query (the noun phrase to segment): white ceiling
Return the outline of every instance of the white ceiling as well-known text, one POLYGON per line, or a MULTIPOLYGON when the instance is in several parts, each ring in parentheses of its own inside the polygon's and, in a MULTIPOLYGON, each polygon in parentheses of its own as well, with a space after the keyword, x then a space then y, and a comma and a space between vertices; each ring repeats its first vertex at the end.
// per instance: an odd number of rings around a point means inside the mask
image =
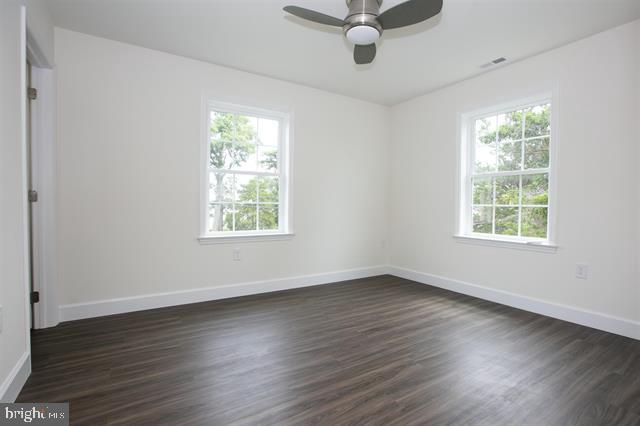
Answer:
MULTIPOLYGON (((512 62, 636 19, 640 18, 640 0, 444 0, 442 15, 415 26, 386 32, 378 46, 378 56, 372 65, 358 66, 353 63, 351 46, 342 37, 340 29, 305 22, 285 14, 281 8, 289 3, 343 18, 348 10, 344 0, 47 0, 56 26, 167 52, 318 88, 383 104, 390 105, 483 72, 480 65, 503 55, 512 62)), ((381 11, 397 4, 403 0, 384 0, 381 11)))

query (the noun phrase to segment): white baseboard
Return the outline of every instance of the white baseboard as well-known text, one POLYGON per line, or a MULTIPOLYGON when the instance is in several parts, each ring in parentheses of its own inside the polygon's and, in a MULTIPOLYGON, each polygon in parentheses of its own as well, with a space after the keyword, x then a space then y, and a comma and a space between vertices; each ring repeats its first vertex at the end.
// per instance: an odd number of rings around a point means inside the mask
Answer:
POLYGON ((298 288, 369 277, 386 274, 389 269, 385 266, 375 266, 371 267, 354 269, 311 275, 235 284, 173 292, 162 293, 139 296, 65 305, 60 306, 60 321, 68 321, 130 312, 229 298, 276 291, 298 288))
POLYGON ((541 300, 503 291, 485 287, 470 283, 430 274, 394 266, 388 267, 388 273, 392 275, 421 283, 513 307, 543 315, 632 338, 640 340, 640 323, 626 319, 541 300))
POLYGON ((12 403, 15 401, 31 373, 31 361, 29 352, 25 352, 20 358, 0 387, 0 402, 5 403, 12 403))
POLYGON ((60 321, 67 321, 187 304, 318 285, 388 274, 509 306, 628 337, 640 340, 640 323, 626 319, 546 301, 453 279, 394 266, 382 266, 377 266, 311 275, 235 284, 206 288, 122 298, 60 306, 60 321))

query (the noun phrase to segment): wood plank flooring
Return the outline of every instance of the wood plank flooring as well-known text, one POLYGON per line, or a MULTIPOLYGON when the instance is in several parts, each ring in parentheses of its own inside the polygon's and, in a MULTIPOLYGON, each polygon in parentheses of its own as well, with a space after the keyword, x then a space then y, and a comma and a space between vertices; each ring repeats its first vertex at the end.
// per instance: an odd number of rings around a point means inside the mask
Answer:
POLYGON ((271 425, 343 424, 384 425, 451 424, 497 425, 640 424, 640 341, 634 340, 389 276, 384 276, 335 284, 72 322, 33 333, 33 372, 18 401, 70 402, 72 424, 271 425))

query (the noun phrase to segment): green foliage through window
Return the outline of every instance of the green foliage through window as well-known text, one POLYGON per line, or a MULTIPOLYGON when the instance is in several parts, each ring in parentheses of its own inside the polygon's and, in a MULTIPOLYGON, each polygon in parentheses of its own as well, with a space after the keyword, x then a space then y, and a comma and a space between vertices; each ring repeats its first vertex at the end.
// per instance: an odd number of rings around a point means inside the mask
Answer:
POLYGON ((551 125, 550 121, 551 105, 546 103, 476 119, 473 128, 473 168, 471 180, 471 199, 472 231, 478 233, 536 238, 547 238, 547 233, 549 202, 549 158, 551 125))
POLYGON ((275 120, 224 112, 210 112, 209 183, 209 217, 209 232, 279 230, 279 154, 277 141, 279 140, 279 122, 275 120))

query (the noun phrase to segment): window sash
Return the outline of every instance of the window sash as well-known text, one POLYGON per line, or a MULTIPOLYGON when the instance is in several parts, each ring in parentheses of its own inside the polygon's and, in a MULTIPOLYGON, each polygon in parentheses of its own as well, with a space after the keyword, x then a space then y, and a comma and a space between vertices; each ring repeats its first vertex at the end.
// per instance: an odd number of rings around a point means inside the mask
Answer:
POLYGON ((277 229, 261 229, 260 223, 261 207, 264 206, 268 207, 279 206, 279 203, 275 202, 213 202, 211 206, 217 206, 230 207, 235 213, 236 209, 236 206, 251 206, 256 208, 255 215, 256 228, 249 230, 245 229, 241 230, 237 230, 237 216, 234 212, 232 216, 231 225, 232 230, 214 232, 214 234, 222 234, 226 235, 245 232, 254 235, 257 233, 273 233, 280 232, 279 226, 277 229))
POLYGON ((514 176, 512 177, 540 174, 550 174, 550 168, 546 168, 530 169, 511 171, 482 172, 470 174, 470 179, 477 178, 503 177, 514 176))
MULTIPOLYGON (((486 235, 499 238, 506 237, 533 240, 548 240, 549 234, 549 212, 550 204, 548 197, 546 204, 522 204, 523 188, 522 177, 533 174, 533 173, 508 172, 511 174, 505 175, 501 174, 497 177, 506 176, 519 178, 518 187, 518 204, 500 204, 496 203, 496 185, 494 181, 492 184, 492 199, 494 203, 475 203, 473 199, 473 179, 477 176, 472 176, 468 181, 468 185, 470 196, 470 201, 467 208, 467 214, 468 220, 466 233, 474 235, 486 235), (526 236, 522 235, 522 208, 547 208, 547 226, 545 238, 526 236), (496 208, 510 208, 517 209, 517 222, 518 228, 517 235, 496 234, 496 208), (473 209, 478 208, 492 208, 492 233, 475 232, 473 228, 473 209)), ((487 178, 487 175, 481 173, 480 178, 487 178)), ((543 170, 549 175, 549 169, 538 169, 543 170)), ((550 191, 549 184, 547 187, 547 195, 550 191)))
MULTIPOLYGON (((515 208, 522 207, 525 208, 548 208, 548 204, 510 204, 473 204, 472 207, 492 207, 515 208)), ((240 203, 235 203, 238 204, 240 203)))
POLYGON ((280 173, 274 172, 265 172, 261 171, 243 170, 225 169, 211 168, 208 169, 210 173, 221 173, 230 174, 251 175, 255 175, 263 177, 280 177, 280 173))
MULTIPOLYGON (((206 145, 204 151, 205 156, 203 160, 205 164, 203 182, 205 184, 203 198, 202 230, 200 235, 207 236, 217 236, 224 237, 238 235, 258 235, 280 234, 290 232, 288 173, 289 160, 288 155, 288 134, 289 118, 288 114, 249 107, 244 107, 207 100, 205 110, 206 145), (272 172, 253 170, 245 170, 223 169, 211 167, 209 163, 209 158, 211 150, 211 142, 223 142, 222 140, 212 138, 210 127, 211 123, 211 116, 212 112, 236 114, 254 118, 274 120, 279 123, 278 141, 277 145, 258 145, 256 140, 248 142, 261 146, 277 149, 278 172, 272 172), (235 197, 229 202, 224 201, 218 202, 209 199, 209 190, 212 183, 210 175, 215 172, 220 173, 242 175, 249 175, 259 177, 271 177, 278 178, 278 202, 262 202, 258 200, 254 202, 236 202, 235 197), (228 231, 212 231, 209 226, 212 203, 228 205, 235 209, 235 205, 278 206, 278 228, 271 230, 259 230, 259 207, 256 216, 256 230, 228 231)), ((239 143, 236 141, 223 141, 232 144, 239 143)))
MULTIPOLYGON (((552 212, 552 162, 554 145, 553 136, 554 129, 553 116, 553 103, 550 96, 525 103, 514 103, 507 107, 488 111, 482 114, 466 115, 463 122, 466 128, 464 148, 461 152, 466 156, 464 163, 466 164, 465 173, 463 197, 459 199, 462 204, 463 219, 460 230, 463 235, 482 236, 495 239, 537 241, 551 241, 552 212), (521 143, 521 152, 520 169, 505 171, 475 172, 476 132, 475 127, 476 121, 546 104, 550 104, 551 110, 550 118, 551 130, 548 134, 525 137, 526 120, 522 119, 522 129, 521 138, 498 141, 499 127, 496 127, 496 139, 494 143, 496 148, 496 157, 498 153, 498 147, 501 142, 516 143, 521 143), (499 177, 519 177, 518 204, 474 204, 473 183, 474 179, 491 178, 499 177), (538 205, 522 204, 523 189, 522 182, 522 177, 537 174, 547 174, 549 178, 547 189, 547 203, 538 205), (547 225, 545 238, 522 236, 522 208, 547 208, 547 225), (549 166, 544 168, 525 169, 525 143, 529 141, 549 139, 549 166), (514 208, 518 210, 518 235, 512 235, 496 234, 496 208, 514 208), (492 233, 477 232, 473 231, 473 210, 477 207, 492 208, 492 233)), ((493 184, 492 200, 496 201, 496 185, 493 184)))

